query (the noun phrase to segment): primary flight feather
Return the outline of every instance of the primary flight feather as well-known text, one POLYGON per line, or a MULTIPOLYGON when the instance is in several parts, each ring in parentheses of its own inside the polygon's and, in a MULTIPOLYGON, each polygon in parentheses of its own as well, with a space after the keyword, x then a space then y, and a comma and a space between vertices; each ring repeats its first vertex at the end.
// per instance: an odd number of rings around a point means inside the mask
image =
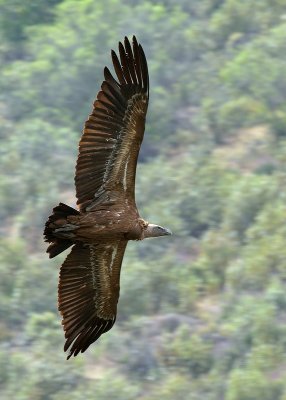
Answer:
POLYGON ((51 259, 72 245, 74 246, 61 267, 59 280, 58 299, 66 341, 64 351, 69 350, 68 358, 84 351, 104 333, 111 329, 115 321, 119 294, 120 269, 126 246, 128 241, 172 234, 168 229, 144 221, 140 216, 135 203, 135 178, 138 155, 143 138, 149 97, 149 80, 147 63, 143 49, 134 36, 131 44, 126 36, 123 44, 119 42, 119 58, 113 50, 111 55, 117 81, 112 75, 108 68, 104 69, 104 79, 94 104, 93 111, 86 122, 79 144, 79 153, 76 166, 75 181, 78 211, 62 203, 53 209, 53 213, 46 223, 44 232, 45 240, 50 243, 47 251, 51 259))

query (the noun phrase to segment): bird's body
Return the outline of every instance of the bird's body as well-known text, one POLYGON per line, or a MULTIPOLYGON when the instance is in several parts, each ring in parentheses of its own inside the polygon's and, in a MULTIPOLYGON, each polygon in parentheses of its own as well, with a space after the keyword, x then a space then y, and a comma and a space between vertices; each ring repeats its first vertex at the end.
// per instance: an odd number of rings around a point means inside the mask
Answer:
POLYGON ((62 314, 66 340, 65 351, 71 346, 69 357, 85 351, 89 346, 112 327, 116 318, 121 264, 128 241, 167 235, 171 232, 157 225, 150 224, 141 218, 137 209, 135 199, 135 180, 137 160, 144 133, 149 94, 149 83, 147 63, 142 47, 133 36, 133 46, 125 37, 124 46, 119 42, 120 61, 112 50, 112 59, 118 82, 113 77, 108 69, 104 70, 105 79, 97 96, 92 113, 86 122, 79 146, 79 154, 76 166, 75 184, 79 210, 74 209, 62 203, 55 207, 45 226, 45 240, 50 243, 47 251, 50 257, 54 257, 72 245, 72 250, 61 267, 58 293, 59 309, 62 314))
POLYGON ((122 240, 138 240, 143 239, 143 234, 145 222, 140 218, 136 207, 129 205, 127 201, 126 203, 113 205, 108 207, 99 206, 90 212, 77 215, 68 215, 65 219, 61 219, 54 223, 54 231, 58 237, 80 241, 87 243, 92 243, 95 241, 101 241, 105 242, 110 239, 118 238, 122 240))

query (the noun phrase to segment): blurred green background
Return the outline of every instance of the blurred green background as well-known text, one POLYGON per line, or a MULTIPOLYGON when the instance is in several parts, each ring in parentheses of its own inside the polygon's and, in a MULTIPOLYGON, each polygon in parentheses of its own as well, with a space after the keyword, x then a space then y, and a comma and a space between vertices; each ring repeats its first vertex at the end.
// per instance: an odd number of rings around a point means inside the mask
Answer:
POLYGON ((280 0, 61 0, 0 0, 0 154, 1 248, 0 261, 0 399, 22 400, 132 400, 286 400, 286 30, 286 0, 280 0), (137 181, 137 202, 143 218, 173 229, 173 237, 129 244, 123 264, 117 325, 83 354, 67 362, 63 349, 64 338, 57 309, 58 269, 66 254, 48 261, 42 236, 43 224, 52 209, 60 201, 75 206, 73 178, 78 142, 81 130, 103 78, 103 67, 110 64, 110 48, 117 48, 118 41, 134 34, 143 45, 149 64, 151 84, 151 96, 145 137, 141 153, 137 181))

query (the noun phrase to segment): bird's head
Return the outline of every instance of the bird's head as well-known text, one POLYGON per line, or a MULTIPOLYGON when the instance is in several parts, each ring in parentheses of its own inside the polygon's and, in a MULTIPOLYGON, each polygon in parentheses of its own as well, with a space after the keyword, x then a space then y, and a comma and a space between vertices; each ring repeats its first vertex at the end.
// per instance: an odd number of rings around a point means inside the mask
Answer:
POLYGON ((172 233, 169 229, 162 227, 158 225, 152 224, 148 224, 144 229, 142 233, 143 233, 143 239, 151 237, 156 237, 163 236, 172 235, 172 233))

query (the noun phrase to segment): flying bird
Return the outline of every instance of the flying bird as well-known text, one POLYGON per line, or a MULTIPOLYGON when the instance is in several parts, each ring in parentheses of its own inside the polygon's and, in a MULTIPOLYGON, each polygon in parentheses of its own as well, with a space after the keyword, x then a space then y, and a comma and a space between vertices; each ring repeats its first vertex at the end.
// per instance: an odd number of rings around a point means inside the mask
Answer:
POLYGON ((62 323, 66 340, 63 351, 69 350, 68 358, 84 351, 104 333, 110 330, 115 323, 119 296, 121 264, 128 241, 170 235, 171 231, 158 225, 149 223, 140 217, 135 200, 135 178, 138 155, 143 138, 149 97, 149 80, 147 62, 142 48, 133 35, 132 46, 126 36, 123 43, 119 42, 119 58, 112 49, 111 56, 117 79, 113 77, 109 69, 105 66, 103 83, 94 103, 92 112, 85 124, 82 136, 79 143, 79 152, 76 166, 75 181, 78 211, 62 203, 55 207, 45 226, 44 235, 45 241, 50 243, 47 250, 51 259, 71 246, 72 250, 60 268, 58 292, 58 308, 62 316, 62 323))

